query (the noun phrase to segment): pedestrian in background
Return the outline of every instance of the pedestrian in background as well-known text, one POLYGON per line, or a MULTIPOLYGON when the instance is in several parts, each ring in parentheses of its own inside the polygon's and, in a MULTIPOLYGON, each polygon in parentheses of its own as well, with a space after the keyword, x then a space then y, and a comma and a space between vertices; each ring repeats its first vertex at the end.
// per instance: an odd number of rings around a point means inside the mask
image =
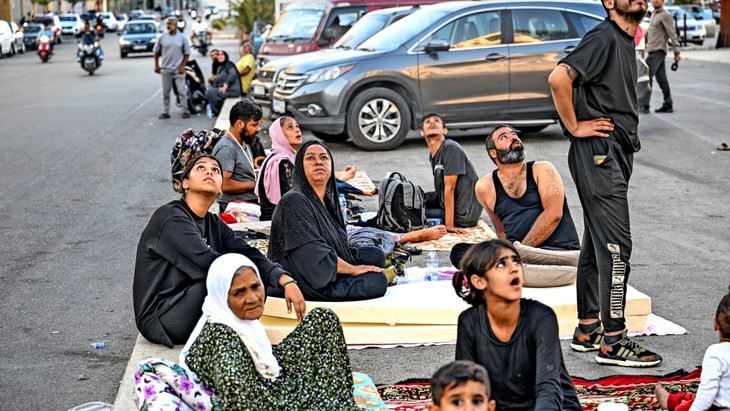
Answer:
POLYGON ((211 49, 209 55, 211 59, 212 63, 211 70, 211 75, 208 79, 208 84, 212 84, 216 76, 217 71, 220 66, 220 64, 218 61, 218 56, 219 50, 217 49, 211 49))
POLYGON ((180 32, 178 32, 177 21, 176 17, 171 17, 166 20, 166 25, 167 31, 160 36, 153 49, 155 64, 155 72, 161 74, 162 80, 163 112, 159 117, 161 119, 166 119, 170 118, 169 112, 170 106, 170 91, 174 81, 178 97, 178 101, 181 103, 183 111, 182 117, 187 118, 191 116, 188 110, 188 103, 187 90, 185 84, 185 66, 188 60, 190 53, 190 44, 187 38, 180 32))
POLYGON ((241 59, 236 63, 236 67, 240 76, 240 79, 242 91, 242 95, 246 95, 249 94, 251 83, 255 77, 256 71, 256 65, 253 53, 253 48, 250 42, 246 41, 241 41, 240 46, 241 59))
POLYGON ((228 54, 225 51, 219 50, 217 57, 219 64, 216 74, 211 85, 206 91, 206 98, 210 104, 213 116, 218 116, 225 100, 229 98, 241 96, 241 82, 239 74, 235 64, 229 60, 228 54))
MULTIPOLYGON (((651 17, 649 27, 646 36, 646 50, 648 54, 646 62, 649 67, 650 82, 653 82, 655 76, 663 94, 663 105, 654 111, 661 113, 673 113, 673 102, 667 77, 665 61, 668 50, 668 41, 671 41, 672 46, 674 53, 674 62, 677 63, 681 60, 675 22, 672 14, 664 9, 665 0, 651 0, 654 10, 651 17)), ((649 104, 641 108, 641 113, 649 113, 649 104)))
POLYGON ((636 367, 655 366, 663 360, 661 356, 646 349, 627 337, 625 310, 632 246, 628 199, 629 180, 633 169, 633 156, 641 147, 638 132, 637 76, 634 37, 636 29, 646 12, 646 4, 629 0, 602 0, 609 16, 587 33, 573 51, 561 60, 549 77, 549 83, 564 132, 570 141, 568 164, 582 204, 584 216, 584 233, 578 265, 576 289, 579 324, 574 333, 572 348, 578 351, 598 351, 595 360, 600 363, 636 367))

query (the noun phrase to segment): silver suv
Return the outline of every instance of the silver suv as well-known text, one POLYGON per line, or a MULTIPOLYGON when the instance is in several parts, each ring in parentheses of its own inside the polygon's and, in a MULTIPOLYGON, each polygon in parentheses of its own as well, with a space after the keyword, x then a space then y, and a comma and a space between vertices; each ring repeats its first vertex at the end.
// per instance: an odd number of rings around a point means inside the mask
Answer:
POLYGON ((559 60, 574 48, 585 33, 606 17, 601 2, 575 1, 487 1, 473 2, 448 2, 424 7, 378 33, 355 49, 301 60, 280 75, 271 106, 275 113, 293 116, 301 126, 331 139, 351 138, 358 147, 370 150, 386 150, 400 146, 410 130, 418 129, 421 116, 429 112, 439 113, 451 129, 477 128, 499 123, 510 123, 525 132, 536 131, 556 122, 558 117, 547 82, 548 76, 559 60))

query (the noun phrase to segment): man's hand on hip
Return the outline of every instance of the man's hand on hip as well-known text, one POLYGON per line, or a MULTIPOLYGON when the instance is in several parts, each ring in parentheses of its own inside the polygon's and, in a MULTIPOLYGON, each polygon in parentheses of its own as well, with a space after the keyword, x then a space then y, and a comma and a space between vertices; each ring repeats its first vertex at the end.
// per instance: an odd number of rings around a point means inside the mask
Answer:
POLYGON ((573 130, 567 130, 575 137, 581 138, 586 137, 608 137, 610 136, 602 131, 613 131, 614 125, 609 118, 598 118, 593 120, 577 121, 577 127, 573 130))

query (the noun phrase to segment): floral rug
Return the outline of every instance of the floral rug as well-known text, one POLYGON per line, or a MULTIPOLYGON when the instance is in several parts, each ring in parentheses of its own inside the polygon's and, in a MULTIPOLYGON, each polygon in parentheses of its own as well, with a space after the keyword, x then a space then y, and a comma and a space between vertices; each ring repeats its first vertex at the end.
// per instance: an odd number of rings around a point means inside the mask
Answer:
MULTIPOLYGON (((689 373, 682 370, 663 376, 614 376, 596 380, 586 380, 574 377, 573 380, 581 405, 585 411, 592 411, 597 409, 598 405, 604 402, 619 402, 627 404, 631 410, 660 410, 653 392, 654 384, 661 381, 667 390, 673 393, 679 391, 687 391, 696 392, 699 382, 700 368, 689 373)), ((392 385, 378 386, 378 392, 390 411, 418 411, 425 410, 430 402, 431 395, 429 384, 425 379, 414 379, 392 385)))

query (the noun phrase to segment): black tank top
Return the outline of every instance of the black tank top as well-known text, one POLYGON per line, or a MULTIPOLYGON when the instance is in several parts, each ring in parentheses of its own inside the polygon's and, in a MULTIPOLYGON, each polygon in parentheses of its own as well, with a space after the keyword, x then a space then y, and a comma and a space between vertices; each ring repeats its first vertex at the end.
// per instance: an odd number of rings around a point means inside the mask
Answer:
MULTIPOLYGON (((496 197, 494 209, 495 214, 499 219, 503 226, 506 237, 511 241, 522 241, 533 225, 539 214, 543 212, 540 194, 533 175, 533 167, 534 161, 526 162, 526 189, 521 198, 512 198, 506 192, 497 175, 497 169, 492 174, 496 197)), ((578 237, 567 203, 567 199, 564 198, 563 215, 561 220, 551 235, 541 244, 539 248, 550 248, 576 250, 580 248, 578 237)))

